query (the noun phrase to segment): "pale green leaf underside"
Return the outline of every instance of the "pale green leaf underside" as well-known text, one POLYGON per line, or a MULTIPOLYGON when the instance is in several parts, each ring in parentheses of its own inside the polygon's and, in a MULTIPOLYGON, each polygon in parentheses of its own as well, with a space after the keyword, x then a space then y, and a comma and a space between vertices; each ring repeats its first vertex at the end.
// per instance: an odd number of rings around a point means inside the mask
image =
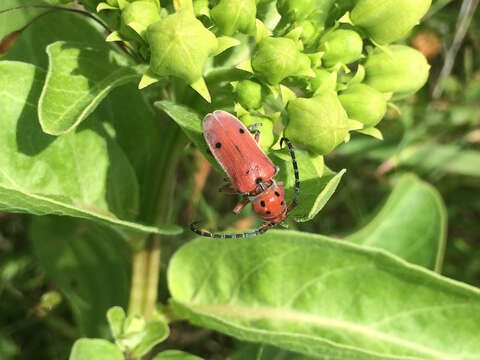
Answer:
POLYGON ((76 341, 73 345, 69 360, 123 360, 124 357, 120 349, 110 342, 106 340, 102 339, 91 339, 83 338, 76 341))
POLYGON ((383 207, 373 220, 363 228, 345 239, 355 243, 384 249, 412 263, 426 267, 439 272, 441 270, 446 239, 446 228, 447 224, 446 209, 438 192, 430 185, 418 179, 415 175, 409 174, 402 177, 397 184, 383 207))
POLYGON ((38 124, 36 104, 45 76, 43 71, 31 65, 17 62, 4 61, 0 63, 0 110, 2 114, 0 132, 0 211, 29 213, 37 215, 55 214, 86 218, 122 228, 142 232, 155 232, 167 234, 177 234, 182 230, 178 227, 167 225, 161 229, 135 223, 127 220, 133 219, 138 211, 138 185, 134 171, 121 149, 111 139, 102 128, 99 120, 93 114, 87 124, 74 132, 58 137, 54 137, 43 133, 38 124))
POLYGON ((49 59, 49 65, 45 83, 39 100, 38 113, 41 126, 44 132, 54 135, 64 134, 72 130, 91 113, 112 89, 129 81, 135 81, 139 78, 139 74, 125 63, 119 64, 120 57, 112 50, 108 46, 95 48, 85 44, 72 43, 59 41, 47 46, 47 52, 49 59))
POLYGON ((233 241, 205 238, 198 239, 182 247, 172 258, 168 272, 168 281, 174 309, 178 314, 195 324, 217 330, 243 340, 267 343, 318 358, 368 360, 374 359, 433 360, 471 360, 480 358, 480 337, 476 336, 480 329, 480 290, 448 279, 424 269, 408 263, 382 250, 372 249, 312 234, 272 230, 265 235, 233 241))
POLYGON ((155 356, 153 360, 201 360, 203 359, 199 357, 182 351, 176 350, 168 350, 163 352, 162 352, 155 356))

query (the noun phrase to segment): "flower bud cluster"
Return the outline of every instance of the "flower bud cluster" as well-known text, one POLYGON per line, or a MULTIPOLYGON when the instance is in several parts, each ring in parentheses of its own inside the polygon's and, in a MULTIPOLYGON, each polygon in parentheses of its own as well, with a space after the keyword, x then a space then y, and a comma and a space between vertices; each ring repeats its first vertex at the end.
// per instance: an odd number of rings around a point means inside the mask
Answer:
POLYGON ((350 137, 350 131, 359 131, 369 135, 382 136, 375 127, 385 115, 388 102, 414 94, 425 84, 429 71, 427 60, 419 51, 405 45, 393 44, 406 36, 425 14, 431 4, 431 0, 383 0, 336 0, 175 0, 163 9, 158 0, 107 0, 98 4, 97 11, 118 16, 118 25, 106 40, 125 42, 129 48, 136 50, 150 65, 139 86, 143 87, 164 78, 179 78, 189 85, 206 100, 232 111, 247 125, 261 123, 261 145, 266 151, 275 144, 281 131, 297 145, 302 146, 314 155, 325 155, 350 137), (217 58, 229 59, 227 67, 217 64, 217 58), (225 93, 230 91, 231 105, 225 105, 225 93), (216 74, 216 69, 222 76, 208 78, 208 74, 216 74))

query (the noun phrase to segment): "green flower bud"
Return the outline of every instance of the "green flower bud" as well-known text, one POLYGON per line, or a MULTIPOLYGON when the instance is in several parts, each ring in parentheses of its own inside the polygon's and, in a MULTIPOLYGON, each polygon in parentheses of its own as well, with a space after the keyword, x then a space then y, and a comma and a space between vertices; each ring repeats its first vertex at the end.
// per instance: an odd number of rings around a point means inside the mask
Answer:
POLYGON ((292 100, 288 103, 287 110, 289 121, 285 131, 285 136, 290 139, 293 143, 304 146, 310 151, 316 154, 326 154, 330 152, 345 139, 348 134, 347 125, 348 117, 339 100, 335 92, 331 91, 327 91, 311 98, 299 98, 292 100))
POLYGON ((339 95, 339 99, 349 118, 359 121, 365 125, 365 127, 372 127, 376 125, 381 121, 385 114, 387 109, 387 102, 384 94, 365 84, 354 84, 346 89, 339 95))
POLYGON ((281 16, 285 18, 290 21, 297 20, 302 20, 308 18, 312 14, 315 9, 316 0, 277 0, 277 9, 281 16))
POLYGON ((379 44, 388 44, 404 37, 419 21, 424 16, 431 4, 431 0, 383 0, 380 4, 378 0, 359 0, 351 12, 350 16, 352 23, 366 30, 370 37, 379 44))
POLYGON ((289 76, 314 76, 310 66, 311 65, 309 57, 298 50, 297 45, 293 40, 286 38, 277 38, 269 37, 262 40, 259 44, 255 55, 252 61, 252 68, 257 75, 269 83, 274 85, 279 83, 285 78, 289 76))
POLYGON ((349 64, 359 59, 362 55, 363 43, 361 38, 356 31, 343 29, 340 29, 325 33, 320 39, 318 50, 325 52, 322 60, 325 66, 330 67, 339 63, 344 64, 349 64))
POLYGON ((256 25, 255 21, 256 17, 256 0, 221 0, 211 11, 211 15, 213 20, 223 34, 227 35, 231 35, 238 31, 248 34, 255 34, 256 30, 256 25))
POLYGON ((259 109, 262 105, 262 85, 254 81, 248 80, 244 80, 239 82, 235 88, 236 101, 243 107, 246 109, 259 109))
POLYGON ((135 36, 131 33, 134 29, 142 38, 146 38, 146 30, 148 26, 160 20, 159 9, 155 3, 150 1, 137 1, 127 5, 122 11, 121 16, 121 24, 120 33, 128 39, 135 39, 135 36), (128 25, 131 24, 131 27, 128 25))
POLYGON ((335 0, 277 0, 277 10, 286 21, 303 20, 309 18, 313 19, 317 26, 323 27, 331 7, 335 0))
POLYGON ((245 126, 249 126, 257 123, 261 125, 256 128, 260 131, 260 140, 259 144, 263 151, 267 152, 276 141, 273 131, 273 122, 268 118, 255 116, 248 113, 240 116, 239 118, 245 126))
POLYGON ((149 26, 147 32, 147 36, 151 51, 150 71, 159 76, 166 76, 170 75, 178 77, 185 80, 188 84, 192 84, 202 77, 203 68, 208 57, 216 51, 218 44, 215 35, 204 27, 202 23, 194 17, 193 12, 186 10, 180 10, 149 26))
POLYGON ((302 32, 300 36, 300 38, 305 45, 309 45, 315 41, 316 29, 312 22, 307 20, 303 20, 298 23, 297 26, 302 28, 302 32))
POLYGON ((366 76, 364 82, 374 88, 382 92, 393 92, 397 96, 407 96, 416 92, 425 84, 428 78, 430 66, 424 56, 418 51, 410 47, 402 45, 393 45, 388 47, 386 52, 380 49, 376 49, 367 59, 365 65, 366 76))

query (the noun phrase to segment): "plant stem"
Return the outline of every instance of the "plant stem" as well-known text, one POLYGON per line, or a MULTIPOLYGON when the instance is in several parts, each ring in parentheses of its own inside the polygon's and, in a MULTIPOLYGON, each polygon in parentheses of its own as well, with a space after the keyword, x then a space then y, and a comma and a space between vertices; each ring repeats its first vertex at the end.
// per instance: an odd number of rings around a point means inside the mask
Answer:
MULTIPOLYGON (((133 265, 131 291, 130 294, 129 315, 134 313, 143 315, 147 320, 151 318, 153 312, 157 301, 159 277, 161 262, 161 245, 162 235, 156 234, 151 239, 150 244, 146 247, 136 252, 133 257, 133 265)), ((157 210, 155 209, 156 216, 155 223, 160 224, 168 223, 173 199, 172 194, 176 180, 175 175, 177 166, 187 140, 179 128, 172 120, 168 119, 169 123, 163 131, 165 140, 164 146, 165 150, 157 163, 159 171, 158 176, 159 181, 154 188, 159 189, 156 195, 158 202, 157 210)))
POLYGON ((141 250, 134 252, 132 262, 132 280, 130 293, 129 306, 128 310, 129 314, 143 314, 144 298, 145 296, 144 291, 147 282, 146 279, 147 270, 148 254, 145 249, 141 249, 141 250))

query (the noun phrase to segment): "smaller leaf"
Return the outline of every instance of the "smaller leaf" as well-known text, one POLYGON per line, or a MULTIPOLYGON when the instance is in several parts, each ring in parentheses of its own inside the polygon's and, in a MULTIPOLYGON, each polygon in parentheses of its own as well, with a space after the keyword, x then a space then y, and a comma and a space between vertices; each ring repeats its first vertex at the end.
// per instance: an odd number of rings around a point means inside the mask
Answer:
POLYGON ((239 45, 241 42, 237 39, 232 37, 226 36, 217 37, 218 45, 217 49, 213 55, 214 56, 215 56, 232 47, 239 45))
MULTIPOLYGON (((305 222, 314 218, 326 204, 335 191, 342 177, 346 170, 344 169, 338 173, 330 172, 324 172, 323 169, 319 169, 318 159, 313 157, 307 152, 296 149, 295 152, 299 169, 300 185, 300 192, 298 204, 291 214, 297 222, 305 222)), ((285 150, 280 151, 273 151, 272 158, 277 165, 281 167, 277 179, 279 181, 283 181, 285 186, 286 196, 289 199, 293 197, 294 185, 294 173, 291 158, 285 150)))
POLYGON ((124 360, 122 352, 112 343, 102 339, 91 339, 83 338, 76 341, 73 345, 69 360, 124 360))
POLYGON ((165 322, 156 320, 147 323, 142 333, 143 333, 140 343, 137 345, 133 351, 134 355, 140 357, 144 355, 150 351, 153 347, 161 342, 167 338, 169 334, 169 330, 168 326, 165 322))
POLYGON ((363 129, 358 129, 357 132, 373 137, 380 140, 383 140, 383 136, 380 130, 374 127, 371 127, 363 129))
POLYGON ((86 45, 58 41, 48 46, 47 51, 49 58, 49 67, 45 83, 39 100, 38 113, 41 126, 44 132, 53 135, 65 134, 73 129, 92 112, 109 92, 115 87, 136 79, 141 75, 133 68, 127 66, 126 60, 121 58, 106 46, 102 48, 96 48, 86 45))
POLYGON ((182 105, 179 105, 169 101, 158 101, 153 105, 162 110, 180 126, 187 136, 195 145, 199 150, 213 165, 218 171, 222 172, 221 168, 214 159, 212 155, 207 153, 208 147, 204 139, 202 129, 202 120, 198 114, 192 109, 182 105))
POLYGON ((199 357, 182 351, 176 350, 168 350, 163 352, 162 352, 153 358, 153 360, 201 360, 203 359, 199 357))
POLYGON ((118 306, 114 306, 107 311, 107 318, 113 338, 115 338, 119 337, 122 333, 125 320, 126 317, 125 312, 122 307, 118 306))
POLYGON ((211 101, 211 97, 207 86, 203 77, 202 77, 190 84, 190 86, 208 102, 210 103, 211 101))

